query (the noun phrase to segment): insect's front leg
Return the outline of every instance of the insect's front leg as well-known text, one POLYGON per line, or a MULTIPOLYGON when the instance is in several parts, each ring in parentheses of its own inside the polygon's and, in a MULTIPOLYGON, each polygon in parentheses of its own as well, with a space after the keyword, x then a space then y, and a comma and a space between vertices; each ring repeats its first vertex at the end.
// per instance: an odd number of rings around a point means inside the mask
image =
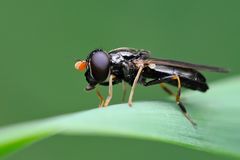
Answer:
POLYGON ((109 91, 108 96, 104 104, 104 107, 107 107, 109 104, 112 98, 113 92, 113 81, 114 75, 111 74, 109 78, 109 91))
POLYGON ((104 103, 104 97, 103 97, 98 89, 96 89, 96 93, 98 97, 100 100, 99 108, 103 107, 104 103))

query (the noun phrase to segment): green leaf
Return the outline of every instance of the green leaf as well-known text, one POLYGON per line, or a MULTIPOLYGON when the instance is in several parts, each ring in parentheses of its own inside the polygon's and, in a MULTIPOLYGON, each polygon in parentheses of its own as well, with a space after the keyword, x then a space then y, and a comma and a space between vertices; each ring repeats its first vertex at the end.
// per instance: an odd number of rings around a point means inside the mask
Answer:
POLYGON ((161 141, 208 152, 219 154, 225 154, 240 157, 240 122, 239 118, 240 110, 239 102, 240 78, 238 77, 222 81, 209 86, 212 88, 205 94, 191 91, 183 94, 183 100, 191 116, 198 125, 195 129, 182 114, 178 108, 174 101, 135 102, 132 108, 124 104, 113 105, 106 108, 98 108, 87 111, 50 118, 11 126, 0 129, 0 157, 15 150, 23 147, 43 138, 57 134, 74 135, 97 135, 120 136, 137 138, 161 141))

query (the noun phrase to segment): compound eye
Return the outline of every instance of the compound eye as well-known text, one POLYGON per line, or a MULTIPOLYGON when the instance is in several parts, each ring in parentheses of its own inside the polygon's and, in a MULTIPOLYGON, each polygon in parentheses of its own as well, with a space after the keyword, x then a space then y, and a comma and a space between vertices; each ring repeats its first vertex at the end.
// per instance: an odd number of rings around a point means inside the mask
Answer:
POLYGON ((99 51, 95 52, 92 56, 90 61, 91 73, 93 77, 96 81, 101 82, 107 79, 108 75, 109 75, 109 71, 110 63, 108 55, 104 52, 102 51, 99 51))

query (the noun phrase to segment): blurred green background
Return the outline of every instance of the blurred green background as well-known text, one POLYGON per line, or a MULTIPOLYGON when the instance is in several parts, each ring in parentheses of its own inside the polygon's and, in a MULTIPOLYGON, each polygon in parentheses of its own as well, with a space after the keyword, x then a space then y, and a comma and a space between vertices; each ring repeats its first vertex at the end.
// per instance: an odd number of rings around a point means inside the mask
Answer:
MULTIPOLYGON (((162 1, 158 0, 118 1, 103 0, 99 1, 95 0, 82 1, 78 0, 43 0, 39 1, 27 0, 0 0, 0 68, 1 72, 0 87, 0 126, 67 113, 80 111, 97 107, 98 99, 94 92, 85 92, 86 81, 83 74, 74 70, 74 63, 76 59, 85 59, 89 52, 96 48, 102 48, 108 50, 122 46, 146 49, 152 51, 152 56, 226 67, 232 69, 231 73, 226 75, 213 73, 205 73, 210 82, 216 80, 226 78, 240 73, 239 67, 240 49, 239 41, 240 35, 240 9, 240 0, 204 0, 200 1, 184 0, 180 1, 176 0, 162 1)), ((226 157, 204 153, 163 143, 121 138, 97 137, 90 136, 78 137, 55 136, 35 144, 31 147, 8 157, 7 159, 36 159, 94 159, 156 159, 160 158, 179 159, 230 159, 226 157)), ((135 96, 135 100, 160 100, 167 96, 157 86, 147 88, 138 87, 135 96)), ((121 86, 114 86, 114 97, 111 103, 121 103, 121 86)), ((101 88, 103 93, 107 95, 107 88, 101 88)))

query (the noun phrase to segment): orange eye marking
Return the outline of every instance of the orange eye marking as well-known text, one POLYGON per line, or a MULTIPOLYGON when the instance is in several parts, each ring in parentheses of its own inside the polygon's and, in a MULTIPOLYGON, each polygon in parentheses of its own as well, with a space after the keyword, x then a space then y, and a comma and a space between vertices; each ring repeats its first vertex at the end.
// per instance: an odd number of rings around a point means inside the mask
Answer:
POLYGON ((75 67, 76 69, 81 71, 85 70, 87 66, 87 62, 85 61, 79 61, 75 63, 75 67))

